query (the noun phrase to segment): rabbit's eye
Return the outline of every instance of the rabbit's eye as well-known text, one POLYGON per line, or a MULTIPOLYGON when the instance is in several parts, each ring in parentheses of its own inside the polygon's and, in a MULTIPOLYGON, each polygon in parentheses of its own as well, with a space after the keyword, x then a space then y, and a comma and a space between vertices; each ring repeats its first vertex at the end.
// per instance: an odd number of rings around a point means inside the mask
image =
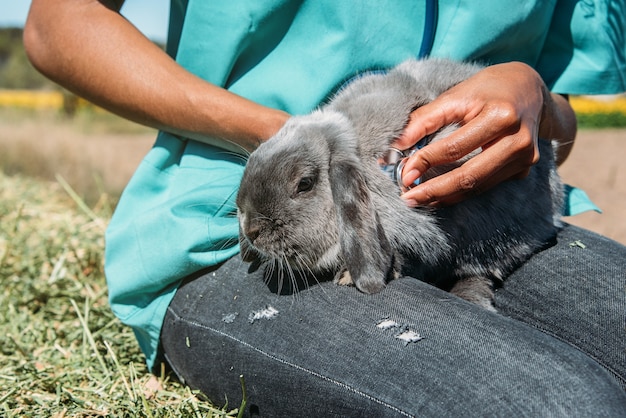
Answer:
POLYGON ((297 189, 297 193, 299 194, 308 192, 313 189, 313 187, 315 183, 315 179, 312 177, 303 177, 298 184, 297 189))

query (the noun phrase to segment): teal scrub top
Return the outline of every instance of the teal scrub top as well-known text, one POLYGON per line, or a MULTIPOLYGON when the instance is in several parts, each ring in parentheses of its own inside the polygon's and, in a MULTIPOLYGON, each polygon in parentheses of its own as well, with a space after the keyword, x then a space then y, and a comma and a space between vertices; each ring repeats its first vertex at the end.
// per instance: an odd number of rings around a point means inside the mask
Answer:
MULTIPOLYGON (((204 79, 261 104, 296 114, 308 113, 329 97, 344 81, 363 71, 390 67, 404 60, 418 55, 425 26, 425 1, 405 0, 340 1, 334 0, 244 0, 238 1, 172 0, 170 15, 170 29, 167 51, 186 69, 204 79)), ((111 307, 120 320, 132 327, 150 368, 157 363, 160 331, 166 310, 181 280, 186 276, 235 256, 239 250, 235 199, 246 159, 221 148, 218 139, 210 145, 160 132, 154 146, 141 163, 122 196, 107 230, 105 267, 111 307)), ((626 91, 626 50, 624 36, 626 12, 619 1, 557 1, 447 0, 440 2, 431 56, 478 61, 488 64, 515 60, 525 62, 536 68, 552 91, 567 94, 600 94, 626 91)))

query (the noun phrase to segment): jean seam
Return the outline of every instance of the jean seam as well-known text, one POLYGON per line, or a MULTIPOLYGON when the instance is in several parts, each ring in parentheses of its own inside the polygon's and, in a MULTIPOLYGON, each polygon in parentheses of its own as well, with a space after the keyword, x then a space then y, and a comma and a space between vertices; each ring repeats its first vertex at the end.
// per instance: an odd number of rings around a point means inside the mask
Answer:
POLYGON ((379 399, 358 390, 346 384, 319 373, 282 359, 264 351, 250 344, 224 332, 203 324, 182 317, 169 307, 168 310, 176 319, 184 322, 190 325, 196 326, 213 332, 217 334, 230 339, 248 348, 253 350, 270 359, 292 368, 306 373, 323 380, 371 401, 376 403, 404 416, 411 417, 415 416, 402 410, 379 399))

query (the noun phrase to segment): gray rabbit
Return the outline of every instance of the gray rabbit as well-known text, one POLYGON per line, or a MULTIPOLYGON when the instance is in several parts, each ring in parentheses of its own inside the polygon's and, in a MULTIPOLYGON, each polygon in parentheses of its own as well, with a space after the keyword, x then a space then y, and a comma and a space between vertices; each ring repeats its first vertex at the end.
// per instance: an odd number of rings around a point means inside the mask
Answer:
MULTIPOLYGON (((563 187, 555 167, 553 146, 549 141, 539 140, 541 158, 525 179, 507 181, 488 191, 456 205, 435 209, 422 207, 410 208, 401 200, 398 186, 381 169, 378 162, 388 151, 390 143, 403 131, 412 110, 433 100, 440 94, 480 70, 478 65, 439 59, 408 60, 384 74, 365 74, 341 89, 330 102, 308 115, 292 117, 279 132, 250 155, 237 197, 242 255, 246 261, 273 262, 275 266, 289 271, 332 272, 340 284, 353 283, 362 293, 380 292, 390 280, 403 273, 433 284, 493 311, 493 290, 508 275, 533 254, 552 242, 560 225, 560 214, 563 201, 563 187)), ((425 181, 462 163, 427 171, 421 180, 425 181)), ((427 138, 426 142, 437 141, 456 128, 451 126, 427 138)))

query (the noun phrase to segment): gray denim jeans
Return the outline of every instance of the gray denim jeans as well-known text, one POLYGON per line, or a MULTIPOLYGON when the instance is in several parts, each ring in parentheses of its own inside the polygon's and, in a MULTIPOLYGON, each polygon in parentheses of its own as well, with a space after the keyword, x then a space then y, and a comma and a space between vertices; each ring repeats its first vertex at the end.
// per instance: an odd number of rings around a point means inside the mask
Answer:
POLYGON ((244 376, 248 401, 248 414, 268 417, 325 416, 358 417, 415 416, 626 416, 626 247, 579 228, 568 226, 559 235, 557 244, 536 255, 512 275, 496 293, 497 313, 492 313, 408 276, 391 282, 379 295, 363 295, 354 288, 323 282, 291 294, 280 294, 264 283, 262 270, 248 275, 248 266, 236 258, 215 269, 186 280, 177 292, 165 318, 161 339, 163 354, 181 380, 206 394, 214 403, 237 407, 241 400, 240 374, 244 376))

